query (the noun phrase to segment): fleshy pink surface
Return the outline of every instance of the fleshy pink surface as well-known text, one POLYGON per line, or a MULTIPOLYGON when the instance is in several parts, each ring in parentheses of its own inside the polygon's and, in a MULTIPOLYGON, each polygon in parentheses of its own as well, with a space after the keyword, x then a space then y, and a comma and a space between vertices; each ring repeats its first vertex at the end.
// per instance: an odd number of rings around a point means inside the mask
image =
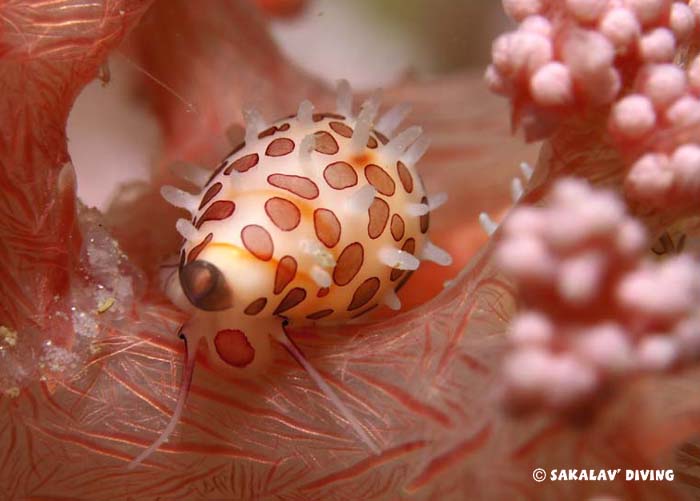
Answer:
MULTIPOLYGON (((174 214, 156 194, 167 177, 165 166, 176 159, 212 166, 226 153, 225 129, 241 120, 240 105, 250 101, 272 118, 292 112, 302 98, 311 98, 319 109, 328 104, 328 91, 281 59, 252 3, 211 2, 205 11, 186 1, 134 2, 107 1, 95 3, 60 1, 29 7, 20 2, 0 4, 0 17, 9 28, 0 32, 1 133, 0 172, 2 176, 0 352, 0 485, 8 498, 104 498, 463 499, 555 499, 606 494, 648 499, 675 498, 696 485, 697 448, 685 442, 699 431, 696 369, 628 382, 586 421, 573 422, 554 413, 516 418, 503 412, 501 366, 509 347, 505 333, 519 301, 514 285, 494 267, 492 246, 474 223, 481 210, 496 216, 508 210, 508 178, 533 151, 508 143, 506 106, 487 95, 478 78, 463 74, 423 83, 409 81, 387 91, 388 101, 415 103, 410 121, 421 124, 435 140, 421 167, 429 192, 449 191, 451 201, 434 217, 432 239, 455 255, 455 266, 442 276, 435 266, 420 270, 401 294, 416 309, 384 322, 329 331, 297 331, 294 339, 384 450, 374 457, 348 431, 348 426, 283 350, 278 348, 276 369, 257 381, 228 381, 208 370, 205 356, 199 364, 182 422, 169 442, 133 472, 125 464, 154 439, 172 412, 184 350, 175 334, 184 317, 162 297, 157 280, 159 266, 178 248, 174 214), (135 83, 161 122, 166 146, 154 168, 153 184, 126 191, 104 215, 77 206, 73 176, 65 146, 65 118, 80 88, 96 75, 107 53, 116 48, 171 88, 196 110, 148 80, 135 83), (645 468, 669 465, 678 471, 675 483, 533 483, 532 468, 645 468), (441 292, 443 282, 464 267, 449 288, 441 292)), ((621 185, 630 151, 645 152, 661 141, 636 142, 622 152, 612 146, 607 114, 583 104, 581 114, 547 124, 550 135, 523 201, 538 202, 558 175, 575 173, 597 183, 621 185)), ((689 240, 698 227, 683 226, 689 240)))

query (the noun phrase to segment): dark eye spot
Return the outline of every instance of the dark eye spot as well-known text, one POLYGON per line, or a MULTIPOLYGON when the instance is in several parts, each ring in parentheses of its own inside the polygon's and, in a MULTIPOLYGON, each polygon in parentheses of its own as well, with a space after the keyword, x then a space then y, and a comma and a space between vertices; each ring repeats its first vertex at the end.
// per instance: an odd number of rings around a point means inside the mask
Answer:
POLYGON ((183 291, 188 299, 195 307, 207 311, 217 311, 226 309, 232 307, 233 301, 231 292, 220 270, 215 266, 207 261, 199 260, 195 260, 180 269, 179 275, 181 284, 183 291))

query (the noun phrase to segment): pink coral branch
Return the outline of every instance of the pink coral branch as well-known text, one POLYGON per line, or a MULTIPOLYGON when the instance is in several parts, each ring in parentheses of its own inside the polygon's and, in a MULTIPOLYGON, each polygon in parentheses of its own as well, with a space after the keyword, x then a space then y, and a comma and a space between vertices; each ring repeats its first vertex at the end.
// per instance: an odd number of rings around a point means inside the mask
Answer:
POLYGON ((625 194, 632 203, 643 204, 664 215, 667 220, 689 214, 697 209, 695 201, 700 194, 700 159, 696 138, 700 124, 697 77, 700 59, 693 57, 697 47, 700 22, 698 3, 665 0, 589 1, 508 0, 503 2, 507 13, 521 23, 518 29, 499 37, 493 44, 493 63, 486 72, 486 80, 492 90, 509 98, 513 108, 514 126, 522 125, 530 140, 552 137, 559 129, 570 125, 573 117, 586 117, 592 109, 608 118, 608 132, 615 147, 623 158, 627 172, 624 184, 625 194))
POLYGON ((643 226, 625 213, 624 205, 612 192, 594 191, 580 180, 564 179, 556 183, 546 206, 541 208, 524 207, 514 210, 505 223, 496 256, 499 263, 519 284, 523 310, 513 319, 510 329, 512 352, 504 361, 507 398, 515 407, 545 407, 561 410, 577 409, 609 391, 610 387, 641 372, 664 372, 681 365, 697 362, 700 345, 700 263, 688 255, 675 256, 659 263, 645 258, 647 243, 643 226))
POLYGON ((550 175, 529 190, 523 200, 532 201, 551 191, 547 208, 517 208, 507 220, 497 254, 500 264, 518 281, 523 309, 511 322, 512 353, 504 360, 508 401, 516 407, 542 407, 571 410, 588 404, 638 373, 667 371, 694 363, 698 330, 698 301, 698 263, 688 254, 671 257, 660 263, 648 262, 646 228, 653 237, 675 224, 690 229, 692 217, 697 216, 700 193, 700 106, 698 98, 700 3, 665 0, 596 0, 592 1, 504 0, 504 10, 520 24, 517 29, 498 38, 493 45, 493 62, 485 73, 490 90, 510 98, 514 126, 522 126, 528 139, 546 139, 538 170, 550 175), (610 192, 597 192, 581 181, 556 179, 573 172, 593 182, 612 185, 624 193, 624 201, 610 192), (641 221, 634 220, 627 212, 640 216, 641 221))
MULTIPOLYGON (((75 270, 77 254, 81 244, 75 221, 75 177, 66 149, 65 124, 73 101, 82 87, 94 77, 101 61, 145 11, 148 1, 119 10, 115 5, 102 9, 94 5, 75 5, 78 23, 61 22, 61 9, 56 7, 40 12, 6 3, 0 10, 3 22, 14 29, 3 29, 0 41, 2 57, 0 64, 0 113, 3 117, 0 136, 0 184, 3 194, 0 210, 0 259, 3 263, 0 284, 0 294, 4 298, 0 307, 0 323, 16 330, 35 329, 39 331, 48 330, 49 318, 45 313, 66 311, 66 304, 54 297, 64 297, 69 290, 71 273, 75 270), (77 45, 73 34, 79 29, 90 43, 77 45), (44 75, 40 80, 27 77, 40 72, 44 75), (44 32, 33 28, 34 24, 44 26, 44 32)), ((52 338, 55 343, 69 347, 73 339, 68 326, 56 318, 53 322, 52 338)))

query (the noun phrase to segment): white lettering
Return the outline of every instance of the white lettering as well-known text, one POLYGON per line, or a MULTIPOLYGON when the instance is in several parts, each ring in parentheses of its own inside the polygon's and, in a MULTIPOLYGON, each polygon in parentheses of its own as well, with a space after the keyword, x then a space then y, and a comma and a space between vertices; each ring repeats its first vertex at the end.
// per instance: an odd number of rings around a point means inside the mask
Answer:
POLYGON ((552 469, 549 476, 551 481, 613 481, 621 471, 621 469, 602 470, 596 470, 590 469, 586 470, 570 469, 552 469))
POLYGON ((625 480, 630 481, 673 481, 675 475, 673 470, 648 469, 644 470, 636 470, 625 469, 625 480))
MULTIPOLYGON (((552 469, 549 473, 549 479, 552 481, 614 481, 618 475, 623 471, 619 469, 602 469, 598 470, 592 469, 552 469)), ((626 481, 673 481, 675 476, 673 469, 625 469, 624 477, 626 481)), ((545 478, 543 474, 542 481, 545 478)))

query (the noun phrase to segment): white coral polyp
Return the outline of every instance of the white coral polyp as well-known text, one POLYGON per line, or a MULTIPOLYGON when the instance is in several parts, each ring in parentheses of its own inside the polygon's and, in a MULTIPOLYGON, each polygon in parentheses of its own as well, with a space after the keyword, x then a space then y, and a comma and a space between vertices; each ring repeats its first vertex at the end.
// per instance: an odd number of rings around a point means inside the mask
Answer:
POLYGON ((581 254, 565 260, 559 267, 557 288, 559 293, 564 300, 569 303, 579 305, 591 302, 597 296, 600 291, 600 287, 606 268, 606 262, 605 257, 601 252, 595 251, 581 254))
POLYGON ((576 30, 569 35, 563 46, 563 57, 574 78, 584 83, 586 79, 599 78, 611 69, 615 53, 614 48, 607 38, 596 31, 588 30, 576 30))
POLYGON ((574 101, 574 96, 572 79, 568 68, 564 65, 558 62, 550 62, 541 67, 533 76, 530 81, 530 91, 535 101, 542 106, 564 106, 574 101))
POLYGON ((694 196, 700 195, 700 146, 696 144, 685 144, 676 149, 671 158, 671 165, 679 191, 694 196))
POLYGON ((633 198, 647 202, 656 206, 660 206, 664 204, 667 195, 673 183, 673 173, 669 167, 669 158, 662 154, 646 154, 633 164, 625 180, 625 191, 633 198))
POLYGON ((675 363, 679 356, 678 347, 677 343, 670 337, 660 335, 658 336, 651 336, 641 341, 637 349, 637 363, 640 369, 648 371, 661 371, 669 369, 675 363))
POLYGON ((548 19, 542 16, 538 15, 534 15, 526 18, 520 25, 520 29, 524 31, 536 33, 547 38, 550 38, 552 34, 552 26, 548 19))
POLYGON ((616 251, 620 253, 624 258, 631 258, 639 256, 645 249, 647 238, 646 232, 642 224, 638 221, 629 219, 621 224, 617 231, 616 240, 616 251))
POLYGON ((622 8, 616 8, 609 11, 602 19, 599 25, 599 31, 619 49, 625 48, 633 43, 641 35, 641 28, 639 23, 634 15, 630 10, 622 8))
POLYGON ((640 86, 643 93, 650 98, 655 107, 662 109, 667 107, 676 100, 683 96, 686 90, 687 79, 686 74, 683 70, 672 64, 657 64, 649 67, 641 79, 640 86))
POLYGON ((579 356, 585 359, 591 364, 612 373, 620 373, 630 368, 633 363, 633 353, 631 341, 626 330, 619 325, 611 322, 597 325, 580 333, 575 342, 575 349, 579 356))
POLYGON ((644 35, 639 41, 639 53, 646 62, 651 63, 663 63, 672 61, 676 48, 675 41, 675 37, 672 31, 666 28, 657 28, 644 35))
POLYGON ((690 256, 681 255, 669 259, 656 266, 648 264, 636 271, 627 275, 621 282, 617 291, 617 298, 623 306, 644 314, 658 318, 674 318, 688 314, 700 302, 700 278, 698 265, 690 256))
POLYGON ((517 315, 510 324, 510 339, 514 344, 527 345, 547 345, 554 336, 553 325, 544 314, 533 311, 527 311, 517 315))
POLYGON ((529 347, 522 350, 517 351, 508 357, 504 362, 503 372, 506 380, 509 384, 510 390, 516 393, 518 399, 536 398, 543 393, 547 387, 551 377, 550 373, 551 359, 550 355, 543 349, 529 347))
POLYGON ((695 29, 696 24, 695 15, 688 5, 680 2, 674 2, 671 7, 669 22, 671 28, 678 39, 683 40, 689 37, 695 29))
POLYGON ((552 59, 552 45, 548 38, 535 33, 518 30, 498 37, 494 42, 492 52, 493 64, 500 73, 508 77, 515 78, 521 73, 531 74, 552 59))
POLYGON ((656 123, 656 114, 652 103, 646 96, 639 94, 635 94, 626 97, 617 102, 612 108, 611 117, 611 124, 616 131, 627 139, 637 139, 651 131, 656 123))
POLYGON ((675 101, 667 110, 666 115, 667 120, 675 126, 688 126, 700 124, 700 102, 697 98, 687 95, 675 101))
POLYGON ((498 251, 497 258, 503 268, 509 273, 521 278, 543 282, 551 279, 554 273, 554 268, 553 261, 546 247, 536 238, 524 237, 510 240, 499 247, 498 251))
POLYGON ((544 394, 546 403, 555 408, 566 408, 588 398, 595 390, 598 384, 598 377, 594 368, 587 364, 577 357, 567 353, 552 356, 549 365, 549 387, 544 394))

